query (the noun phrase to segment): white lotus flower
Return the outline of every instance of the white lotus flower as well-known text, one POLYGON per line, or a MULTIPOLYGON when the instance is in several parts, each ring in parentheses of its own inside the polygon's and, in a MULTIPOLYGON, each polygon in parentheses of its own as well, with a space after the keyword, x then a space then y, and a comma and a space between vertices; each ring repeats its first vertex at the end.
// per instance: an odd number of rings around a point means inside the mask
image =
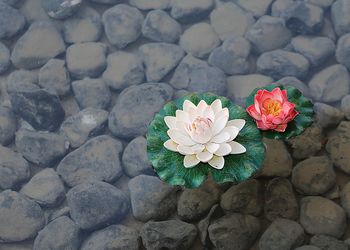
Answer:
POLYGON ((241 154, 246 152, 246 148, 234 140, 245 125, 245 120, 241 119, 236 119, 228 121, 229 117, 229 112, 227 108, 222 108, 221 100, 217 99, 209 106, 203 99, 196 107, 192 102, 186 100, 183 105, 183 110, 176 110, 176 117, 170 116, 166 116, 164 120, 169 129, 167 133, 170 139, 164 143, 164 147, 171 151, 178 152, 184 156, 184 167, 191 168, 201 162, 208 163, 213 167, 217 169, 222 169, 225 163, 224 156, 231 154, 241 154))

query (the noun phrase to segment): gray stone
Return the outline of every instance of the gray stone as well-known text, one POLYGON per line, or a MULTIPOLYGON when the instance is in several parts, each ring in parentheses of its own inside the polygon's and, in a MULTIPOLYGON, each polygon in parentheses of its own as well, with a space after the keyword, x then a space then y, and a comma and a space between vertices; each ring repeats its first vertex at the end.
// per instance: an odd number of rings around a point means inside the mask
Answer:
POLYGON ((108 121, 108 127, 114 135, 124 138, 132 138, 146 134, 148 125, 152 120, 154 116, 163 106, 166 102, 170 100, 173 94, 172 88, 168 85, 164 83, 149 83, 136 86, 132 86, 124 90, 119 96, 116 103, 109 116, 108 121))
POLYGON ((247 32, 245 36, 252 44, 253 50, 258 54, 277 49, 283 47, 287 45, 291 39, 292 35, 290 31, 286 28, 285 24, 284 19, 277 17, 266 16, 262 16, 247 32))
POLYGON ((32 131, 25 129, 20 129, 16 134, 16 146, 18 151, 29 161, 35 164, 45 167, 51 167, 66 154, 68 150, 68 146, 65 137, 54 133, 40 132, 32 131))
POLYGON ((342 112, 343 112, 347 120, 350 120, 350 95, 347 95, 343 97, 341 101, 341 107, 340 107, 342 112))
POLYGON ((15 188, 19 184, 20 184, 26 180, 30 177, 30 170, 29 166, 27 162, 20 153, 15 152, 8 148, 4 147, 0 145, 0 189, 8 189, 15 188))
POLYGON ((304 245, 304 246, 299 247, 294 250, 321 250, 321 249, 315 246, 308 245, 304 245))
POLYGON ((314 235, 310 240, 310 244, 316 246, 321 249, 324 250, 348 250, 348 246, 342 241, 330 236, 324 235, 314 235))
POLYGON ((284 77, 277 81, 276 83, 284 86, 290 86, 295 88, 299 90, 304 96, 308 97, 310 96, 310 92, 308 86, 295 77, 284 77))
POLYGON ((244 106, 245 106, 246 99, 251 93, 255 88, 262 87, 269 84, 273 82, 273 79, 267 76, 258 74, 251 74, 247 75, 238 75, 232 76, 227 78, 227 96, 232 99, 238 104, 244 106))
POLYGON ((185 53, 182 48, 176 45, 165 43, 149 43, 143 45, 139 47, 139 51, 145 66, 146 77, 148 82, 157 82, 164 78, 169 72, 177 66, 180 61, 185 55, 185 53))
POLYGON ((147 142, 144 137, 140 136, 132 140, 125 148, 122 156, 123 168, 125 173, 130 177, 134 177, 142 174, 149 175, 154 175, 154 171, 151 166, 147 156, 147 142))
POLYGON ((86 230, 98 229, 112 223, 118 222, 125 217, 129 210, 129 202, 127 196, 119 189, 107 183, 97 181, 95 182, 91 182, 78 185, 68 191, 67 195, 66 195, 71 217, 80 228, 86 230))
POLYGON ((283 177, 288 177, 291 173, 293 165, 293 161, 291 156, 287 149, 286 145, 283 141, 275 140, 264 138, 263 141, 266 147, 266 155, 261 172, 261 176, 268 177, 272 177, 276 176, 283 177))
POLYGON ((0 2, 7 4, 13 7, 16 7, 24 1, 22 0, 0 0, 0 2))
POLYGON ((72 82, 72 90, 80 108, 85 109, 89 107, 97 109, 106 109, 109 107, 111 100, 111 93, 109 89, 104 80, 100 79, 95 79, 85 78, 85 79, 72 82))
POLYGON ((293 2, 293 0, 276 0, 271 6, 271 16, 279 17, 283 16, 282 15, 288 8, 293 2))
POLYGON ((331 16, 334 27, 336 32, 338 36, 341 36, 345 34, 350 32, 350 17, 348 14, 350 10, 350 5, 348 1, 346 0, 338 0, 333 3, 333 4, 331 8, 331 16))
POLYGON ((116 4, 121 2, 121 0, 89 0, 92 2, 102 4, 116 4))
POLYGON ((230 249, 241 250, 249 249, 254 243, 260 231, 260 224, 259 220, 255 217, 250 215, 246 215, 235 213, 226 215, 215 221, 209 226, 208 230, 210 239, 214 246, 218 249, 226 250, 230 249))
POLYGON ((302 225, 307 233, 312 234, 323 234, 334 237, 339 238, 344 234, 346 226, 346 214, 344 210, 338 205, 332 201, 322 197, 316 196, 309 196, 301 199, 300 220, 301 225, 302 225))
POLYGON ((135 54, 121 51, 119 51, 108 55, 107 60, 107 67, 102 76, 108 86, 116 90, 120 90, 130 86, 139 84, 143 82, 145 77, 143 62, 141 57, 135 54))
POLYGON ((120 49, 125 47, 129 44, 137 40, 141 34, 142 25, 144 18, 141 12, 137 9, 124 4, 119 4, 107 10, 103 13, 102 20, 104 25, 104 29, 107 37, 109 41, 112 45, 116 46, 120 49))
POLYGON ((173 99, 178 99, 184 96, 189 94, 190 92, 186 90, 177 90, 174 94, 173 99))
POLYGON ((57 168, 58 173, 69 186, 75 186, 79 184, 91 181, 102 181, 111 182, 117 179, 122 175, 122 171, 120 159, 120 154, 122 151, 122 146, 121 142, 106 135, 102 135, 92 139, 78 149, 67 155, 60 163, 57 168))
POLYGON ((50 20, 50 18, 42 7, 41 4, 41 0, 27 0, 22 2, 24 3, 20 6, 20 10, 23 14, 27 20, 27 21, 31 23, 36 21, 45 20, 50 20))
POLYGON ((273 0, 236 0, 237 4, 242 8, 247 11, 251 13, 256 17, 260 17, 266 14, 267 14, 269 8, 273 0))
POLYGON ((226 77, 224 73, 218 68, 209 66, 207 62, 197 59, 190 55, 186 55, 176 69, 173 76, 170 81, 170 83, 174 88, 179 89, 183 89, 187 88, 188 91, 193 92, 211 92, 219 95, 223 95, 226 91, 226 77))
POLYGON ((64 19, 74 14, 80 6, 82 4, 82 0, 41 0, 41 4, 43 8, 51 18, 58 19, 64 19))
POLYGON ((295 196, 292 186, 288 179, 279 177, 271 180, 268 184, 265 194, 265 204, 264 208, 265 216, 268 220, 273 221, 278 218, 282 218, 294 220, 298 218, 299 211, 298 203, 295 196))
POLYGON ((327 37, 331 39, 332 41, 336 42, 337 40, 337 36, 333 26, 333 24, 330 18, 326 17, 324 19, 324 24, 322 29, 320 33, 321 36, 327 37))
POLYGON ((178 20, 182 23, 193 23, 198 22, 202 20, 208 16, 213 9, 215 5, 213 0, 200 0, 202 1, 194 0, 189 0, 185 1, 181 0, 172 0, 171 3, 171 16, 178 20))
POLYGON ((315 120, 315 122, 321 126, 323 128, 335 127, 336 126, 344 119, 344 113, 337 108, 323 103, 319 103, 317 102, 315 103, 314 104, 314 110, 316 115, 315 120))
POLYGON ((348 182, 343 188, 340 193, 340 197, 341 205, 345 210, 347 214, 348 217, 350 217, 350 182, 348 182))
POLYGON ((292 182, 294 186, 297 190, 303 194, 310 195, 319 195, 323 194, 329 190, 335 185, 336 181, 336 176, 333 167, 332 163, 327 156, 321 156, 317 157, 312 157, 308 159, 298 163, 293 169, 292 178, 292 182))
POLYGON ((6 145, 10 143, 14 138, 17 126, 17 123, 16 118, 13 112, 9 108, 0 106, 0 144, 2 145, 6 145))
POLYGON ((34 242, 33 250, 41 250, 45 249, 56 250, 66 249, 73 250, 78 250, 80 245, 81 239, 80 231, 78 227, 71 219, 66 216, 62 216, 49 223, 44 229, 40 231, 34 242))
POLYGON ((102 34, 102 21, 100 16, 98 12, 92 8, 84 6, 82 6, 72 17, 65 20, 63 24, 63 35, 65 42, 70 43, 93 42, 98 41, 102 34))
POLYGON ((138 175, 140 176, 135 177, 129 181, 128 186, 129 188, 133 214, 136 219, 141 221, 156 220, 162 220, 168 218, 176 209, 176 188, 165 183, 164 183, 157 177, 142 175, 138 175))
POLYGON ((65 113, 62 107, 59 99, 57 95, 48 92, 44 90, 32 90, 34 91, 23 92, 14 92, 10 94, 11 103, 12 105, 13 111, 23 119, 28 122, 31 126, 37 130, 42 130, 55 131, 60 125, 64 119, 65 113))
POLYGON ((159 250, 164 249, 185 250, 190 248, 193 244, 197 235, 197 230, 195 226, 191 224, 186 223, 179 220, 168 220, 170 221, 152 222, 153 221, 148 222, 142 227, 141 234, 142 239, 146 249, 159 250))
POLYGON ((16 43, 12 51, 11 58, 12 63, 18 68, 30 69, 37 68, 42 66, 51 59, 64 52, 65 50, 65 45, 62 38, 60 33, 52 23, 47 21, 39 21, 31 24, 29 28, 24 35, 19 38, 16 43))
POLYGON ((87 42, 85 43, 80 43, 72 45, 67 49, 66 55, 67 67, 70 73, 75 77, 79 79, 83 79, 85 77, 98 77, 105 69, 107 64, 106 61, 107 46, 102 43, 87 42))
POLYGON ((331 6, 335 0, 306 0, 306 2, 316 5, 323 8, 327 8, 331 6))
MULTIPOLYGON (((32 84, 38 84, 39 80, 37 71, 33 71, 21 69, 19 70, 15 70, 8 75, 7 82, 7 87, 10 87, 11 85, 15 85, 19 83, 32 84)), ((15 87, 12 89, 16 89, 15 87)))
POLYGON ((187 221, 196 220, 202 217, 207 214, 213 205, 219 201, 221 192, 215 182, 210 181, 206 181, 206 182, 196 189, 185 189, 179 197, 177 207, 177 213, 183 220, 187 221))
POLYGON ((208 60, 209 64, 217 67, 225 73, 230 75, 239 74, 245 74, 249 72, 250 66, 248 60, 251 48, 249 41, 243 38, 239 37, 238 38, 234 37, 229 37, 231 38, 226 39, 223 44, 219 47, 214 49, 210 55, 208 60))
POLYGON ((130 0, 130 4, 136 7, 141 10, 162 9, 166 9, 170 8, 170 6, 171 0, 130 0))
POLYGON ((241 9, 240 7, 233 3, 227 3, 217 7, 216 9, 211 12, 210 17, 210 22, 216 32, 219 36, 222 41, 232 35, 237 36, 243 36, 249 28, 253 25, 255 21, 253 16, 249 13, 241 9))
POLYGON ((44 214, 39 205, 33 201, 30 200, 24 196, 14 191, 6 190, 0 193, 0 242, 17 242, 25 240, 34 238, 37 234, 45 225, 45 221, 44 214))
POLYGON ((59 209, 55 210, 47 217, 47 221, 48 223, 60 217, 65 216, 69 216, 69 214, 70 210, 68 206, 64 206, 66 207, 63 207, 59 209))
POLYGON ((65 62, 64 60, 56 59, 51 59, 40 69, 39 74, 39 86, 48 90, 51 90, 55 92, 59 95, 66 95, 69 93, 70 89, 70 79, 69 74, 65 66, 65 62))
POLYGON ((148 13, 144 21, 142 28, 142 32, 143 36, 147 38, 157 42, 161 42, 174 43, 178 41, 180 36, 182 32, 182 28, 180 24, 175 20, 171 17, 165 11, 161 10, 153 10, 148 13))
POLYGON ((310 65, 307 59, 303 56, 299 54, 283 50, 273 50, 275 51, 266 52, 261 55, 257 61, 257 70, 259 73, 268 75, 275 79, 279 79, 283 77, 289 76, 293 76, 302 79, 307 75, 310 65))
POLYGON ((100 109, 91 108, 87 108, 74 115, 67 118, 62 125, 60 129, 61 134, 64 134, 69 142, 71 147, 76 148, 80 146, 86 142, 88 138, 100 133, 105 127, 108 117, 108 112, 104 110, 100 109))
POLYGON ((8 48, 2 43, 0 41, 0 74, 4 73, 9 67, 10 65, 10 52, 8 48))
POLYGON ((346 34, 339 38, 337 45, 336 54, 336 58, 339 63, 344 65, 348 69, 350 69, 350 62, 349 58, 350 54, 350 34, 346 34))
POLYGON ((21 12, 7 4, 3 2, 0 2, 0 39, 5 39, 10 38, 19 33, 24 27, 26 23, 25 17, 21 14, 21 12))
POLYGON ((92 250, 111 249, 140 250, 140 237, 138 231, 131 228, 120 225, 112 225, 101 230, 93 232, 83 243, 80 250, 92 250))
POLYGON ((65 189, 63 184, 57 173, 52 169, 48 168, 39 172, 33 176, 29 182, 22 186, 20 193, 26 196, 35 201, 42 206, 49 207, 57 205, 64 199, 65 193, 65 189))
POLYGON ((232 212, 236 212, 246 214, 250 214, 256 216, 260 215, 262 211, 263 198, 262 193, 262 188, 260 184, 257 180, 249 180, 236 185, 234 185, 225 192, 221 197, 220 205, 225 211, 232 212))
POLYGON ((335 45, 333 41, 329 38, 325 37, 319 37, 301 36, 297 36, 290 42, 294 50, 299 53, 306 57, 310 61, 311 66, 316 67, 322 64, 334 54, 335 50, 335 45))
POLYGON ((215 32, 212 26, 206 23, 202 22, 203 23, 197 23, 185 30, 183 34, 180 38, 180 46, 188 53, 196 57, 202 58, 206 58, 211 52, 214 49, 220 45, 220 40, 218 36, 215 32))
POLYGON ((206 217, 202 219, 202 220, 198 222, 197 227, 199 232, 199 236, 202 244, 204 245, 207 244, 208 232, 208 228, 210 224, 210 222, 213 216, 215 216, 219 211, 220 213, 220 209, 218 204, 215 204, 210 210, 206 217))
POLYGON ((294 249, 299 246, 303 244, 305 236, 303 228, 297 222, 285 219, 276 219, 267 229, 263 234, 260 239, 259 244, 259 250, 269 250, 294 249))
POLYGON ((286 21, 286 25, 289 29, 295 33, 300 34, 313 34, 317 33, 322 30, 323 24, 323 19, 324 13, 323 9, 315 5, 307 3, 303 1, 295 1, 289 5, 285 11, 281 15, 286 21))

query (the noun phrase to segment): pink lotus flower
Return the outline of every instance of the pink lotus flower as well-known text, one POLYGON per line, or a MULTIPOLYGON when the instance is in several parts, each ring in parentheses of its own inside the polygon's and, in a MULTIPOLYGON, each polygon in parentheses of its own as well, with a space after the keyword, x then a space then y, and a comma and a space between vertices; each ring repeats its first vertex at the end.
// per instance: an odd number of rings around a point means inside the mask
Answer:
POLYGON ((285 132, 288 123, 292 121, 299 113, 295 109, 295 104, 289 102, 286 90, 282 90, 277 87, 270 92, 266 90, 259 90, 254 98, 254 104, 248 107, 247 111, 256 121, 257 127, 262 130, 274 130, 278 132, 285 132))

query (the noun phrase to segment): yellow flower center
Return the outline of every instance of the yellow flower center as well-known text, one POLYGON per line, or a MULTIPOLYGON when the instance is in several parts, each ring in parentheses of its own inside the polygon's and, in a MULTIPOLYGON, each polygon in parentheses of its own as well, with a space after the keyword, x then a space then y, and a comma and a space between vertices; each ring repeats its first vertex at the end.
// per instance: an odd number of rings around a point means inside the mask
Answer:
POLYGON ((266 114, 276 116, 278 116, 282 110, 282 105, 279 101, 272 99, 268 99, 263 103, 263 107, 264 109, 266 114))

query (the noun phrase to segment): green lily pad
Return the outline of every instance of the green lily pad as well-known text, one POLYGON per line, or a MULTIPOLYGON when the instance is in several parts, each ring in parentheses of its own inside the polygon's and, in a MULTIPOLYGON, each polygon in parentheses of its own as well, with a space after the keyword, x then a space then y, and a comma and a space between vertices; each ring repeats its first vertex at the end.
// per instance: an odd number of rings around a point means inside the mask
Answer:
POLYGON ((149 126, 147 136, 147 153, 154 169, 162 180, 172 185, 180 185, 189 188, 195 188, 200 186, 207 178, 210 173, 216 183, 232 182, 236 184, 246 180, 254 175, 262 166, 265 156, 265 148, 262 142, 262 135, 249 115, 242 107, 234 104, 226 98, 207 93, 205 94, 191 94, 175 101, 167 103, 159 113, 155 115, 154 119, 149 126), (219 170, 212 168, 209 164, 200 162, 197 166, 190 168, 185 168, 183 164, 184 156, 179 153, 168 150, 163 145, 169 138, 167 132, 168 128, 164 121, 164 116, 175 116, 176 110, 181 109, 182 111, 184 101, 188 100, 197 105, 201 99, 210 105, 215 99, 220 99, 223 106, 229 108, 229 119, 242 119, 246 120, 246 124, 235 140, 243 145, 248 151, 243 154, 225 156, 225 164, 223 169, 219 170))
POLYGON ((278 87, 282 90, 286 90, 289 101, 295 104, 295 108, 299 113, 294 120, 289 123, 287 127, 285 132, 279 132, 271 130, 266 131, 262 131, 263 136, 267 138, 274 139, 289 139, 293 137, 297 136, 303 133, 307 127, 311 126, 314 120, 314 116, 313 103, 309 99, 302 95, 302 93, 297 89, 293 87, 289 86, 278 85, 272 84, 274 85, 270 85, 254 89, 246 101, 246 108, 254 104, 254 98, 258 90, 265 89, 271 91, 277 87, 278 87))

